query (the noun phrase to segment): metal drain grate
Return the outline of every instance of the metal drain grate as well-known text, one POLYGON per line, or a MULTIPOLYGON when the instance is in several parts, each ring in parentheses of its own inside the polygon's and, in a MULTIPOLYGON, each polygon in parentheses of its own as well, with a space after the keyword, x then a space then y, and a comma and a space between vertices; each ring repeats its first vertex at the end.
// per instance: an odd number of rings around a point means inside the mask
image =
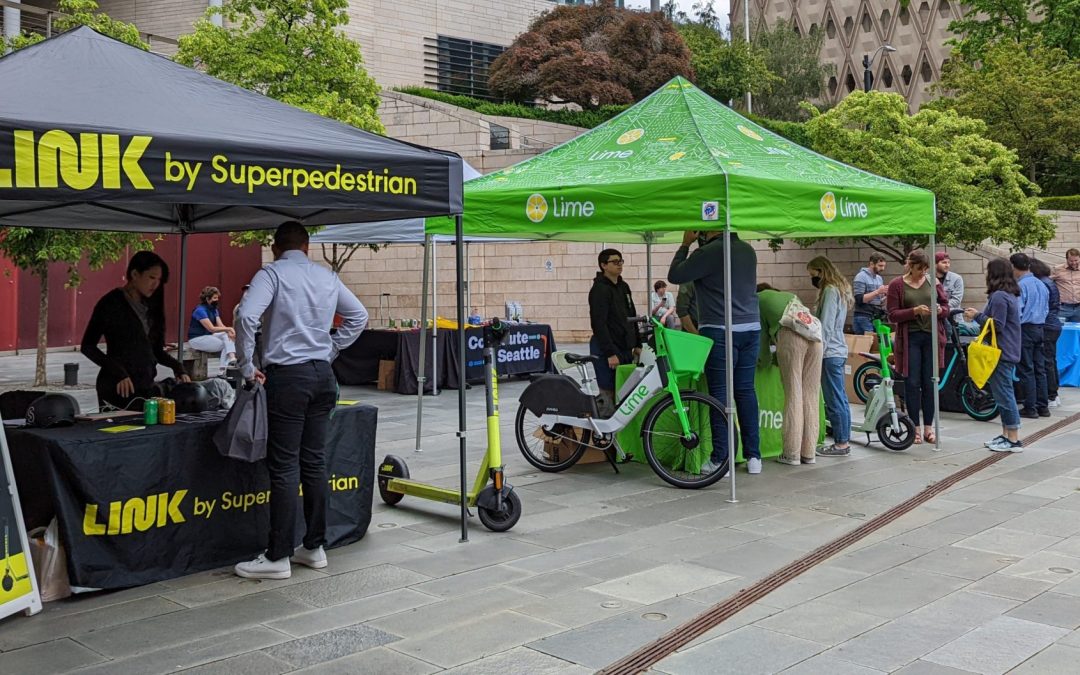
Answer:
MULTIPOLYGON (((630 675, 644 672, 663 659, 720 624, 737 613, 813 567, 902 516, 965 479, 1007 457, 1010 453, 992 453, 983 459, 942 479, 904 502, 873 518, 851 532, 816 549, 805 556, 781 568, 764 579, 742 590, 703 613, 620 660, 598 672, 602 675, 630 675)), ((1025 438, 1025 443, 1029 445, 1062 428, 1080 420, 1079 412, 1025 438)))

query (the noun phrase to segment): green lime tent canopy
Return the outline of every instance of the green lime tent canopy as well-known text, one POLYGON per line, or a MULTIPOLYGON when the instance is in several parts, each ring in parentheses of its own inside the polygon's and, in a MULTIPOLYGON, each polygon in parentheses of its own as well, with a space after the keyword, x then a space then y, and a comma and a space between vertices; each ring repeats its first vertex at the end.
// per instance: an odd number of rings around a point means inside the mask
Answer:
MULTIPOLYGON (((598 127, 534 158, 469 182, 465 188, 463 229, 466 235, 609 242, 678 241, 682 230, 719 230, 729 226, 743 238, 864 237, 935 233, 935 200, 932 192, 886 179, 819 155, 759 126, 715 100, 679 76, 636 105, 598 127)), ((454 221, 447 218, 429 218, 426 227, 430 234, 454 234, 454 221)))

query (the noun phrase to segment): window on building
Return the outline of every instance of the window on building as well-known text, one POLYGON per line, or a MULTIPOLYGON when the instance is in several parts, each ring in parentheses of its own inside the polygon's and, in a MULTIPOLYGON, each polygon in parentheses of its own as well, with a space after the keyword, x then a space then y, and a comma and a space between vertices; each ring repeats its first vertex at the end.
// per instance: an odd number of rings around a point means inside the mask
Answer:
POLYGON ((838 86, 838 82, 836 76, 829 77, 828 86, 829 92, 831 96, 835 96, 837 92, 838 86))
POLYGON ((923 26, 926 26, 928 19, 930 15, 930 8, 928 2, 922 2, 919 8, 918 13, 920 17, 920 20, 923 26))
POLYGON ((816 35, 819 31, 820 29, 817 23, 812 23, 812 24, 809 30, 809 34, 812 35, 816 35))
POLYGON ((826 24, 826 31, 828 38, 832 39, 836 37, 836 26, 831 16, 829 18, 826 24))
POLYGON ((890 69, 887 67, 883 70, 882 77, 882 82, 885 88, 892 88, 893 82, 893 76, 890 69))
POLYGON ((506 49, 502 46, 440 35, 436 38, 425 38, 425 84, 440 91, 480 98, 494 98, 488 88, 489 69, 493 61, 506 49))
POLYGON ((891 14, 889 9, 885 9, 881 12, 880 19, 881 28, 886 29, 889 27, 889 23, 891 19, 891 14))
POLYGON ((906 86, 910 85, 912 79, 913 71, 909 65, 905 65, 902 70, 901 77, 905 85, 906 86))
POLYGON ((924 83, 929 83, 933 78, 933 73, 930 65, 924 56, 920 70, 920 77, 924 83))
POLYGON ((939 14, 941 18, 946 19, 951 16, 951 7, 948 0, 942 0, 938 7, 939 14))
POLYGON ((845 86, 848 93, 850 93, 854 91, 856 87, 856 82, 854 76, 849 72, 845 80, 845 86))
POLYGON ((861 21, 861 27, 863 33, 870 33, 873 27, 873 23, 868 13, 864 11, 861 21))
POLYGON ((854 22, 852 17, 848 16, 844 23, 844 30, 845 34, 850 38, 852 34, 854 27, 854 22))
POLYGON ((910 22, 910 12, 906 6, 900 9, 898 16, 900 23, 904 26, 908 26, 910 22))

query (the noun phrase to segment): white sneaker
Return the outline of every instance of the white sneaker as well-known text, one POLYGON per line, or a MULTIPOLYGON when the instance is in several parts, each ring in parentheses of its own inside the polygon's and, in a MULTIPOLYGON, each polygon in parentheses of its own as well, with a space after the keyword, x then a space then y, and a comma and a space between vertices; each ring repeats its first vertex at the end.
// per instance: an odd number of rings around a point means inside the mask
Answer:
POLYGON ((762 469, 762 463, 760 458, 749 458, 747 461, 747 470, 749 474, 760 474, 762 469))
POLYGON ((999 435, 991 440, 984 443, 984 447, 988 448, 992 448, 996 445, 1002 440, 1007 438, 1003 435, 999 435))
POLYGON ((272 579, 281 580, 291 578, 291 566, 289 558, 284 558, 274 561, 267 559, 265 553, 259 555, 252 561, 235 564, 234 571, 237 576, 254 579, 272 579))
POLYGON ((1048 403, 1048 407, 1052 408, 1056 408, 1061 406, 1060 396, 1051 399, 1048 403))
POLYGON ((1022 442, 1018 441, 1015 444, 1004 437, 1001 437, 988 447, 991 451, 998 452, 1016 453, 1023 452, 1023 447, 1022 442))
MULTIPOLYGON (((709 476, 718 470, 720 465, 714 463, 710 460, 708 460, 702 464, 700 471, 700 475, 709 476)), ((726 477, 729 471, 725 469, 720 478, 726 477)))
POLYGON ((295 549, 292 557, 290 558, 291 562, 303 565, 313 569, 322 569, 327 567, 327 558, 323 547, 321 545, 312 551, 303 546, 300 546, 295 549))

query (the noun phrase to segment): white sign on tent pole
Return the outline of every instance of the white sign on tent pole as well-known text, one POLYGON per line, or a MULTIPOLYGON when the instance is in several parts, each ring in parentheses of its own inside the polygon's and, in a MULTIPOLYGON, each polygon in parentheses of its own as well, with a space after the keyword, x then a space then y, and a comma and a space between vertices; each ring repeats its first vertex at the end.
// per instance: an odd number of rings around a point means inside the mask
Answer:
POLYGON ((22 610, 32 616, 43 609, 32 563, 11 462, 5 435, 0 429, 0 454, 4 460, 0 472, 0 527, 3 537, 0 561, 0 619, 22 610))

